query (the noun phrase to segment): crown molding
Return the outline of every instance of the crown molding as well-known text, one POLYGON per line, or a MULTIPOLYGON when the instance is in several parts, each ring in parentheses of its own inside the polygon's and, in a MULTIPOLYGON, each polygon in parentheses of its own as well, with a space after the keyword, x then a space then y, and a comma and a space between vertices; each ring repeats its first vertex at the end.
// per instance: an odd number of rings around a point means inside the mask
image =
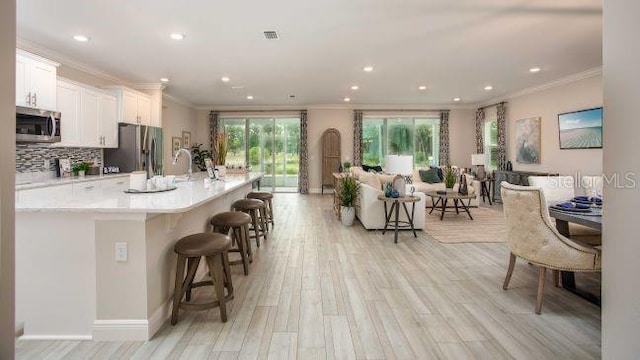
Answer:
POLYGON ((493 98, 482 103, 478 103, 476 107, 481 107, 524 96, 540 92, 546 90, 578 81, 591 78, 602 75, 602 66, 594 68, 585 71, 567 76, 541 85, 527 88, 519 91, 498 97, 493 98))
MULTIPOLYGON (((181 105, 197 110, 206 110, 204 109, 200 109, 192 103, 182 98, 171 95, 165 92, 163 92, 163 99, 165 98, 170 100, 181 105)), ((208 110, 210 109, 205 109, 208 110)))
POLYGON ((347 110, 351 111, 361 109, 365 109, 375 111, 386 111, 390 109, 402 111, 405 109, 409 111, 431 111, 444 109, 457 110, 467 110, 476 108, 476 104, 460 104, 410 105, 382 105, 360 104, 325 104, 309 105, 302 104, 298 105, 272 105, 258 106, 254 105, 250 106, 234 106, 204 105, 196 106, 195 109, 203 111, 216 111, 220 112, 229 111, 260 111, 262 112, 271 110, 284 111, 297 111, 303 108, 309 110, 347 110))
POLYGON ((133 88, 139 90, 158 90, 163 91, 166 87, 167 86, 161 83, 136 83, 131 85, 133 88))
POLYGON ((41 45, 22 38, 18 37, 16 41, 16 47, 20 49, 34 54, 57 62, 70 67, 84 72, 119 85, 124 85, 129 87, 133 87, 134 83, 131 82, 99 69, 93 66, 80 62, 58 52, 45 47, 41 45))

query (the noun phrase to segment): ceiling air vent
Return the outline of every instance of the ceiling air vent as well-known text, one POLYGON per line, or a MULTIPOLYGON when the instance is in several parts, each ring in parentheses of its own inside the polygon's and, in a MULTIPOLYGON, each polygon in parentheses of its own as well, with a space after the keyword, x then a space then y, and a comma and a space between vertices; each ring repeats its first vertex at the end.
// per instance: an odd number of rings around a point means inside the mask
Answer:
POLYGON ((265 39, 270 40, 275 40, 279 39, 279 35, 277 31, 265 31, 263 32, 265 39))

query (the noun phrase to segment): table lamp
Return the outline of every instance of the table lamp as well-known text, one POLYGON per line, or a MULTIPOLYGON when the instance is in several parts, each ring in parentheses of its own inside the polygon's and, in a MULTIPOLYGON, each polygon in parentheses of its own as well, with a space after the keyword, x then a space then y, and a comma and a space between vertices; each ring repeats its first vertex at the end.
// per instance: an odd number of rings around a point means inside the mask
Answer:
POLYGON ((479 180, 485 179, 486 177, 485 166, 487 161, 487 157, 486 154, 472 154, 472 158, 471 161, 473 166, 476 166, 476 175, 479 180))
POLYGON ((396 174, 401 175, 401 182, 399 179, 394 180, 394 189, 398 191, 401 196, 405 196, 406 188, 406 182, 405 177, 410 176, 413 172, 413 155, 387 155, 386 160, 386 172, 390 174, 396 174))

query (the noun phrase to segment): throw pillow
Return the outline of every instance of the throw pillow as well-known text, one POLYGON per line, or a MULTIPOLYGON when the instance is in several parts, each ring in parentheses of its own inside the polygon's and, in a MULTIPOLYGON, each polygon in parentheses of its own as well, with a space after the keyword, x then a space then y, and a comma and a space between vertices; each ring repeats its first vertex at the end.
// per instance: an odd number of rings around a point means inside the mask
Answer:
POLYGON ((439 167, 436 167, 430 166, 430 169, 435 169, 437 173, 438 178, 439 176, 440 181, 444 181, 444 176, 443 169, 439 167))
POLYGON ((437 170, 433 168, 432 168, 428 170, 419 170, 419 174, 422 181, 429 184, 438 183, 442 182, 442 181, 438 176, 437 170))
POLYGON ((381 189, 381 185, 382 186, 378 177, 376 174, 368 173, 363 173, 365 174, 361 175, 360 181, 362 181, 362 183, 366 184, 372 187, 377 190, 381 189))
POLYGON ((366 172, 370 172, 373 171, 379 173, 383 171, 381 166, 377 165, 376 166, 372 166, 364 165, 363 163, 362 167, 366 172))

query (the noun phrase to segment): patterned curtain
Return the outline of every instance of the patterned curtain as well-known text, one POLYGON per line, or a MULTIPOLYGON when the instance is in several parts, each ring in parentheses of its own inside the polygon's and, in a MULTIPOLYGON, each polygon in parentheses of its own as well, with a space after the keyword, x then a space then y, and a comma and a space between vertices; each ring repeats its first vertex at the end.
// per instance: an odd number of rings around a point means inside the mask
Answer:
POLYGON ((449 110, 443 110, 440 114, 440 131, 439 136, 440 140, 439 155, 439 161, 440 165, 450 165, 449 150, 449 110))
POLYGON ((211 111, 209 115, 209 133, 210 149, 212 156, 212 160, 215 162, 217 158, 216 145, 215 143, 217 138, 219 126, 218 113, 213 111, 211 111))
POLYGON ((300 116, 300 150, 299 163, 298 188, 298 192, 302 194, 309 194, 309 184, 308 161, 308 127, 307 110, 302 110, 300 116))
POLYGON ((506 110, 506 107, 504 102, 497 104, 497 130, 498 151, 497 168, 500 170, 506 170, 506 118, 505 114, 506 110))
POLYGON ((475 124, 476 138, 476 154, 484 154, 484 141, 483 137, 484 127, 485 115, 484 108, 478 108, 476 112, 475 124))
POLYGON ((362 150, 363 116, 363 112, 359 110, 354 110, 353 129, 354 133, 353 138, 353 166, 362 166, 362 150))

